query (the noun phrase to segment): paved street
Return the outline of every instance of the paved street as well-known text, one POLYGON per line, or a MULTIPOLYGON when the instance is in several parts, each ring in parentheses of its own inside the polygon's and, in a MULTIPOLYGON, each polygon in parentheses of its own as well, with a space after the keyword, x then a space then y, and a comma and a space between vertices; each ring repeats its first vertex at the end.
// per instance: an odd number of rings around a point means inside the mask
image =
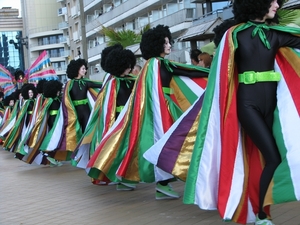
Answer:
MULTIPOLYGON (((196 205, 183 205, 182 198, 178 200, 155 200, 154 184, 139 184, 135 191, 116 191, 116 186, 96 186, 91 184, 89 179, 83 170, 73 167, 69 163, 65 163, 60 167, 56 167, 29 165, 17 159, 13 158, 13 154, 0 149, 0 225, 56 225, 60 224, 67 225, 124 225, 128 224, 133 225, 157 225, 161 224, 166 225, 190 225, 194 224, 205 225, 235 224, 222 222, 216 211, 206 211, 200 210, 196 205)), ((273 222, 277 225, 283 224, 288 225, 300 225, 300 202, 295 202, 286 204, 278 205, 272 207, 273 222)), ((174 182, 173 187, 182 194, 184 186, 183 182, 174 182)))

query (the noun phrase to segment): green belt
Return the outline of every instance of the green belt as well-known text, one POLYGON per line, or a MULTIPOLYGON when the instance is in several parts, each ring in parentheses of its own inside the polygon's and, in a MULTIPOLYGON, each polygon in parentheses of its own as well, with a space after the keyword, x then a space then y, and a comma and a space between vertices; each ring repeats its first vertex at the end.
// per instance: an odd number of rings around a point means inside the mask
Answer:
POLYGON ((164 93, 167 94, 174 94, 174 92, 172 88, 166 87, 164 87, 162 88, 164 93))
POLYGON ((257 72, 251 71, 247 71, 243 73, 238 75, 239 81, 239 83, 249 84, 253 84, 257 82, 263 82, 274 81, 278 81, 282 78, 281 77, 280 73, 273 71, 257 72))
POLYGON ((88 99, 83 99, 81 100, 76 100, 72 101, 74 106, 83 105, 88 103, 88 99))
POLYGON ((34 112, 32 111, 27 111, 27 114, 32 114, 34 112))
POLYGON ((57 115, 58 114, 58 110, 50 110, 49 113, 52 117, 52 115, 57 115))
POLYGON ((120 106, 116 107, 116 112, 119 112, 117 113, 121 112, 124 107, 125 106, 120 106))

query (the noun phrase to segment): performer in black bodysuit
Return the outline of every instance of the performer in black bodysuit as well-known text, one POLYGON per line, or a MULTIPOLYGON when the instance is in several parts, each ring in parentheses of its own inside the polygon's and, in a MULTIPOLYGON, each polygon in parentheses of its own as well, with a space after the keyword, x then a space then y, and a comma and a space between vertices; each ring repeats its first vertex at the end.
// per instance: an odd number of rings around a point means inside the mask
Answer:
POLYGON ((88 80, 89 79, 83 79, 86 73, 88 68, 87 66, 87 62, 83 59, 78 59, 76 60, 72 60, 68 66, 66 71, 68 78, 72 80, 73 81, 72 88, 70 85, 70 89, 69 91, 72 102, 76 110, 79 123, 80 123, 82 131, 84 131, 91 111, 90 107, 88 103, 87 94, 89 88, 101 88, 102 84, 88 80))
POLYGON ((272 131, 274 112, 277 102, 276 96, 277 82, 280 78, 280 74, 274 73, 274 62, 276 53, 280 47, 289 47, 300 48, 300 38, 284 32, 268 29, 266 24, 271 21, 274 22, 277 9, 282 5, 282 1, 273 0, 261 0, 257 1, 243 0, 236 0, 233 5, 234 13, 236 22, 248 22, 249 27, 237 33, 238 47, 235 54, 235 60, 239 76, 239 84, 237 96, 237 102, 238 118, 243 128, 261 152, 265 160, 265 165, 260 179, 259 202, 259 212, 257 218, 257 224, 273 224, 270 220, 266 219, 267 216, 263 209, 263 203, 269 185, 275 170, 280 163, 281 159, 272 131), (262 82, 254 82, 251 78, 252 75, 259 76, 262 82), (253 35, 256 30, 258 30, 257 35, 253 35))

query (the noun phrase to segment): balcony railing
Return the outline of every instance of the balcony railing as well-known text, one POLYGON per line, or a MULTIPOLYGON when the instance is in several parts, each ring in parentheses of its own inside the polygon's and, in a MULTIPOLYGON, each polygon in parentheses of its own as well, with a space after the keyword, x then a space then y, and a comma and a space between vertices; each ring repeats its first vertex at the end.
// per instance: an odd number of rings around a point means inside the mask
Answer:
POLYGON ((58 29, 68 29, 68 23, 64 21, 64 22, 59 23, 58 27, 60 28, 58 29))

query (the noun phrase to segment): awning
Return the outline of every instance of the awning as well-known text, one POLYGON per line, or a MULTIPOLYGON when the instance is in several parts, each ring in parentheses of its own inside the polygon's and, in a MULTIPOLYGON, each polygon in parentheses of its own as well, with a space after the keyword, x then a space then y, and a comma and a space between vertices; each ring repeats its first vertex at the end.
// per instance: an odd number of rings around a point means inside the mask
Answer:
POLYGON ((187 29, 187 31, 182 35, 178 37, 178 41, 185 41, 198 40, 196 41, 202 40, 206 40, 212 38, 214 35, 213 29, 218 25, 222 23, 223 22, 221 18, 216 18, 216 19, 196 25, 187 29))
POLYGON ((292 8, 296 9, 299 8, 300 4, 299 0, 290 0, 285 3, 284 4, 282 8, 286 9, 287 8, 294 9, 292 8))

